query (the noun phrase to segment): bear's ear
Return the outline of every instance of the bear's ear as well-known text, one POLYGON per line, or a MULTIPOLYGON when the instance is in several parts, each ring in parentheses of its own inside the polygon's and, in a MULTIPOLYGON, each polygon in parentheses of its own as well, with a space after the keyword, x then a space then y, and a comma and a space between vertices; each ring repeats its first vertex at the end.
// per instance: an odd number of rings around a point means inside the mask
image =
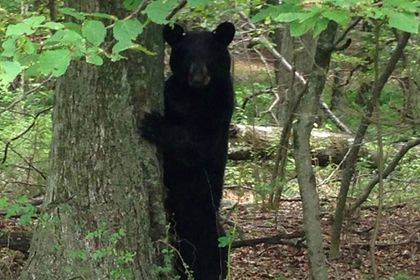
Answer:
POLYGON ((180 25, 176 24, 174 24, 172 28, 170 25, 165 25, 163 31, 163 37, 166 42, 171 46, 179 41, 185 34, 184 35, 184 30, 180 25))
POLYGON ((229 22, 222 22, 213 32, 213 33, 215 37, 218 41, 226 46, 230 44, 233 39, 235 32, 235 28, 233 24, 229 22))

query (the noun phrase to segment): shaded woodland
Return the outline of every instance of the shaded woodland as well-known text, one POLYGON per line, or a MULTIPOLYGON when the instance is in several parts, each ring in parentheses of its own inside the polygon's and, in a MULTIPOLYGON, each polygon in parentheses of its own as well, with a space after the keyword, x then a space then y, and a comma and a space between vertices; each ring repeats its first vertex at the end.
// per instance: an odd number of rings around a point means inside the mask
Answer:
POLYGON ((420 72, 419 1, 270 1, 107 1, 60 1, 48 0, 0 1, 0 279, 176 279, 171 268, 175 252, 171 245, 164 211, 161 157, 155 147, 141 138, 135 127, 145 112, 162 111, 163 81, 168 75, 168 53, 161 37, 162 23, 177 22, 189 29, 202 28, 212 29, 223 21, 234 22, 237 32, 230 47, 235 95, 235 110, 230 129, 229 148, 220 218, 227 236, 218 241, 230 251, 228 280, 255 279, 420 279, 420 72))

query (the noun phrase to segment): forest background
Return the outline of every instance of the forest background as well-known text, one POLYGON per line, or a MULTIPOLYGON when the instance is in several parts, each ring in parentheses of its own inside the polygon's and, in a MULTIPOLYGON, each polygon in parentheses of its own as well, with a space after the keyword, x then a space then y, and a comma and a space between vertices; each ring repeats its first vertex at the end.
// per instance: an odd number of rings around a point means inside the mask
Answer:
POLYGON ((189 28, 213 28, 221 21, 229 20, 235 24, 237 32, 231 51, 234 63, 232 70, 236 95, 236 107, 233 119, 222 216, 228 235, 220 240, 221 246, 229 246, 231 254, 229 279, 304 279, 311 275, 312 279, 419 279, 420 214, 419 209, 420 187, 420 122, 419 20, 420 0, 394 0, 256 1, 163 0, 151 1, 24 1, 0 1, 0 122, 0 279, 175 279, 171 271, 171 260, 176 252, 169 246, 163 211, 163 190, 155 148, 138 138, 135 126, 144 111, 162 108, 165 51, 159 32, 162 24, 178 22, 189 28), (126 197, 117 195, 123 190, 126 197))

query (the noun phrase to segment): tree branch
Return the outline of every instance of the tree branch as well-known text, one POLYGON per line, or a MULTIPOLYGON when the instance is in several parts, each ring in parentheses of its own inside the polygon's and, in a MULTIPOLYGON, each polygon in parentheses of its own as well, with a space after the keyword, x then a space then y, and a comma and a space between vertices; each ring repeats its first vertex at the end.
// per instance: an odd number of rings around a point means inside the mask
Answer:
POLYGON ((340 34, 334 42, 334 48, 337 49, 339 44, 345 39, 347 35, 362 19, 362 17, 358 17, 351 23, 350 24, 344 31, 344 32, 340 34))
POLYGON ((169 20, 173 18, 180 10, 186 6, 187 2, 187 0, 181 0, 178 4, 169 14, 166 18, 166 20, 169 20))
MULTIPOLYGON (((278 52, 267 38, 261 35, 257 40, 260 44, 264 46, 285 68, 289 72, 293 73, 299 82, 306 86, 307 81, 301 73, 297 72, 293 66, 278 52)), ((332 111, 328 107, 326 103, 322 101, 320 104, 321 107, 327 115, 333 122, 333 123, 337 125, 339 129, 348 133, 351 133, 351 131, 344 123, 340 121, 338 117, 334 115, 332 111), (329 110, 325 110, 326 107, 329 110)), ((239 12, 240 16, 245 20, 251 28, 256 29, 256 27, 243 12, 239 12)))
POLYGON ((277 244, 294 245, 298 245, 302 247, 306 247, 302 244, 304 233, 302 232, 295 232, 293 233, 281 233, 277 235, 269 237, 266 237, 251 239, 235 241, 232 244, 231 248, 236 248, 248 246, 254 246, 260 244, 277 244), (296 242, 293 242, 289 241, 292 239, 300 239, 296 242))
MULTIPOLYGON (((389 175, 389 174, 393 172, 398 165, 400 161, 410 149, 420 144, 420 138, 418 138, 408 142, 404 145, 401 148, 392 160, 384 170, 383 175, 383 179, 386 179, 389 175)), ((373 189, 379 181, 379 175, 376 175, 367 185, 363 193, 351 206, 349 212, 352 213, 366 201, 370 194, 373 189)))
POLYGON ((352 178, 355 170, 355 167, 360 149, 371 121, 371 119, 382 90, 387 81, 395 68, 398 61, 402 55, 403 51, 407 44, 411 33, 404 32, 401 37, 386 66, 382 73, 376 80, 373 86, 371 99, 366 106, 365 115, 363 116, 348 155, 344 163, 344 168, 338 198, 337 204, 334 216, 334 222, 331 229, 331 237, 330 258, 336 258, 339 252, 340 238, 346 204, 347 196, 352 178))
POLYGON ((37 91, 38 90, 53 78, 52 77, 50 74, 50 76, 39 84, 39 85, 24 93, 23 93, 21 97, 15 100, 5 108, 1 110, 0 109, 0 114, 1 114, 9 110, 15 106, 15 105, 23 100, 29 95, 37 91))
POLYGON ((38 117, 42 114, 52 109, 54 107, 49 107, 39 112, 34 116, 33 121, 24 131, 19 134, 8 141, 7 141, 5 146, 3 160, 2 158, 1 164, 4 164, 7 158, 8 150, 9 147, 12 142, 18 139, 23 136, 30 131, 35 124, 38 117))

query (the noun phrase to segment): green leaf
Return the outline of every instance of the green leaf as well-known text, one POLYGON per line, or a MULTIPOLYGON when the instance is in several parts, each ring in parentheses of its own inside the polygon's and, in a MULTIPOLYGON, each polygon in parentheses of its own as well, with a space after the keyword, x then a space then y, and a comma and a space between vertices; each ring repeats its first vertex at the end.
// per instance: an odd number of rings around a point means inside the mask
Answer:
POLYGON ((14 81, 17 76, 22 70, 21 64, 17 61, 0 61, 0 68, 1 70, 0 79, 3 83, 7 84, 14 81))
POLYGON ((56 77, 63 75, 67 69, 70 63, 71 59, 71 55, 69 49, 58 49, 56 50, 49 50, 42 53, 39 58, 38 68, 41 73, 46 75, 51 74, 56 77))
POLYGON ((151 3, 146 7, 145 12, 150 20, 158 24, 162 24, 167 23, 166 17, 172 10, 177 4, 177 0, 156 0, 151 3))
POLYGON ((36 210, 35 207, 30 204, 26 204, 21 210, 23 213, 20 218, 19 221, 20 224, 23 225, 30 224, 28 223, 32 220, 32 216, 35 214, 36 210))
POLYGON ((114 61, 121 60, 119 59, 125 58, 119 54, 121 52, 131 47, 134 43, 130 41, 119 41, 113 46, 112 51, 112 55, 111 60, 114 61))
POLYGON ((407 0, 384 0, 383 3, 383 7, 387 8, 387 7, 391 8, 395 8, 409 12, 414 13, 418 12, 418 10, 420 7, 420 3, 419 1, 407 0))
POLYGON ((54 42, 54 43, 58 42, 64 44, 72 44, 76 45, 83 44, 83 39, 77 32, 70 30, 59 30, 46 40, 45 43, 49 43, 54 42))
POLYGON ((101 65, 103 64, 103 60, 102 57, 96 54, 92 54, 87 56, 86 55, 86 59, 87 63, 88 63, 100 66, 101 65))
POLYGON ((12 57, 15 55, 16 49, 15 43, 15 39, 11 38, 10 38, 5 41, 4 41, 2 45, 3 51, 1 54, 1 56, 6 57, 12 57))
POLYGON ((325 18, 320 18, 316 23, 314 29, 314 34, 315 38, 317 36, 323 31, 327 28, 329 21, 329 20, 325 18))
POLYGON ((313 18, 306 19, 306 20, 302 22, 296 21, 291 22, 290 25, 290 31, 291 35, 297 37, 297 36, 301 36, 313 28, 314 28, 315 24, 317 20, 314 16, 313 18))
POLYGON ((9 204, 8 198, 6 197, 0 197, 0 208, 4 208, 2 209, 8 208, 9 204))
POLYGON ((15 25, 9 25, 7 28, 6 32, 6 36, 20 36, 26 34, 28 35, 34 33, 34 30, 31 29, 31 26, 25 23, 19 23, 15 25))
POLYGON ((419 20, 415 14, 403 13, 399 13, 395 12, 388 15, 389 17, 388 25, 397 29, 411 33, 413 33, 417 34, 419 30, 419 20))
MULTIPOLYGON (((39 55, 35 53, 31 54, 24 54, 15 56, 17 57, 16 61, 17 59, 21 65, 25 68, 32 66, 34 63, 38 62, 39 58, 39 55)), ((26 70, 25 72, 26 74, 28 70, 26 70)))
POLYGON ((276 21, 289 23, 295 21, 303 19, 303 17, 307 14, 305 13, 281 13, 275 18, 273 19, 276 21))
POLYGON ((23 195, 19 196, 16 200, 16 202, 20 204, 24 204, 28 203, 28 197, 26 195, 23 195))
POLYGON ((81 25, 78 24, 73 22, 65 22, 62 24, 66 27, 65 28, 73 31, 77 33, 82 34, 81 29, 81 25))
POLYGON ((218 247, 222 248, 224 247, 228 247, 231 242, 230 238, 227 236, 222 236, 218 238, 218 247))
POLYGON ((189 0, 188 2, 189 6, 193 7, 197 7, 206 5, 211 1, 209 0, 189 0))
POLYGON ((384 17, 384 11, 389 10, 384 8, 380 9, 374 8, 369 8, 362 11, 362 15, 369 18, 376 19, 383 19, 384 17))
POLYGON ((35 28, 39 27, 46 19, 45 16, 35 16, 28 18, 23 21, 25 23, 29 25, 30 27, 35 28))
POLYGON ((99 46, 104 40, 106 35, 106 30, 105 26, 102 21, 92 20, 88 20, 83 23, 82 28, 82 33, 85 38, 91 43, 95 46, 99 46))
POLYGON ((351 19, 350 14, 348 11, 342 10, 327 10, 321 13, 326 18, 334 21, 340 25, 343 26, 347 25, 350 21, 351 19))
POLYGON ((281 6, 275 5, 271 5, 267 7, 262 9, 256 14, 251 18, 252 22, 257 22, 265 19, 269 17, 275 18, 274 17, 278 16, 281 11, 281 6))
POLYGON ((8 207, 6 215, 6 218, 9 218, 17 214, 21 208, 21 206, 15 203, 13 204, 12 204, 8 207))
POLYGON ((75 9, 66 7, 64 8, 59 9, 60 12, 67 15, 71 16, 79 20, 83 20, 85 19, 85 15, 82 15, 84 14, 79 12, 75 9))
POLYGON ((29 40, 26 40, 23 46, 23 51, 27 54, 33 54, 35 53, 37 49, 37 45, 33 43, 33 42, 28 39, 29 40))
POLYGON ((141 33, 143 29, 143 25, 136 19, 130 19, 126 20, 120 20, 116 21, 113 27, 113 37, 119 41, 129 41, 133 40, 141 33))

